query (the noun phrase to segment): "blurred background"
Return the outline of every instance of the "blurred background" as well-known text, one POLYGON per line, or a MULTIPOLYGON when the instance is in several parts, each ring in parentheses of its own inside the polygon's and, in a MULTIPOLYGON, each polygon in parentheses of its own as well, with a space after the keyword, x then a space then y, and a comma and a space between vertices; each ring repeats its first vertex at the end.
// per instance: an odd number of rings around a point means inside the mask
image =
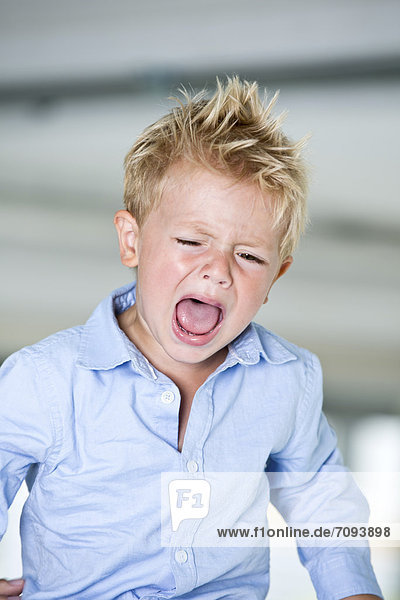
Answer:
MULTIPOLYGON (((84 323, 100 300, 115 288, 130 281, 132 273, 121 265, 112 221, 114 212, 122 207, 123 158, 140 131, 172 107, 169 99, 181 84, 196 90, 207 85, 212 92, 216 77, 235 74, 257 81, 271 93, 280 88, 280 98, 276 111, 290 110, 284 131, 295 139, 312 132, 306 155, 313 171, 309 204, 311 224, 287 276, 279 281, 257 319, 262 325, 319 354, 325 374, 325 412, 337 431, 344 458, 354 471, 400 472, 400 379, 399 372, 400 205, 398 189, 400 122, 400 3, 392 0, 338 0, 331 2, 312 0, 209 0, 195 1, 75 0, 0 0, 0 361, 24 345, 31 344, 57 330, 84 323)), ((269 600, 316 598, 307 575, 297 560, 295 549, 276 548, 272 556, 272 585, 269 600)), ((17 518, 27 494, 24 484, 10 510, 10 527, 0 546, 0 577, 20 577, 21 569, 17 518)), ((387 600, 400 599, 400 556, 398 548, 372 548, 375 569, 387 600)), ((394 487, 390 505, 400 507, 400 499, 394 487)))

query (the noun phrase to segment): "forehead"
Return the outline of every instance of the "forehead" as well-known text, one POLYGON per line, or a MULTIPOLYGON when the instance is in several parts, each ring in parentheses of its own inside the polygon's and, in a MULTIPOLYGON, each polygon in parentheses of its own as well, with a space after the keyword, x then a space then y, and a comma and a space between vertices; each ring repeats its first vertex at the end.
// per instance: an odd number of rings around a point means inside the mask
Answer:
POLYGON ((172 165, 165 175, 159 208, 164 214, 168 213, 179 220, 202 221, 218 216, 218 220, 228 221, 240 219, 243 225, 248 218, 254 221, 260 219, 264 225, 272 223, 272 198, 270 194, 262 191, 256 183, 246 180, 238 180, 229 175, 211 170, 185 162, 172 165))

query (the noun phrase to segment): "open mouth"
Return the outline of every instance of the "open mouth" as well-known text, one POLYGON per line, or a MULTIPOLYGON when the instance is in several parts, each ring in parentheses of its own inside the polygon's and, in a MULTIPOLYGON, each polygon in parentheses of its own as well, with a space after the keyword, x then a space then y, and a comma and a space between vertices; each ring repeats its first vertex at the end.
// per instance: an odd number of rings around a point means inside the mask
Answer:
POLYGON ((223 319, 223 311, 221 306, 204 301, 190 296, 179 301, 175 308, 173 320, 173 329, 178 338, 187 343, 197 345, 201 345, 211 340, 217 332, 223 319))

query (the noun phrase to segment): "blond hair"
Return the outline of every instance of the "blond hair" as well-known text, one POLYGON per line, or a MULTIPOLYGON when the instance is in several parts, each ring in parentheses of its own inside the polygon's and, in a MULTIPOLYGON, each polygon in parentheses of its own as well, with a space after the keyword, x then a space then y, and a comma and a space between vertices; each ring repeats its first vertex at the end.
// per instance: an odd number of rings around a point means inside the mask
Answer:
POLYGON ((238 178, 256 182, 263 191, 269 191, 273 198, 274 225, 282 230, 280 256, 282 261, 293 252, 304 229, 306 221, 307 172, 301 154, 305 138, 296 143, 291 142, 280 129, 285 113, 273 119, 271 113, 278 96, 278 91, 266 105, 260 100, 257 82, 241 81, 237 76, 227 79, 225 86, 217 79, 216 93, 208 100, 206 89, 192 97, 185 89, 180 90, 184 101, 176 99, 179 105, 146 129, 137 140, 125 158, 124 205, 141 227, 152 209, 156 207, 161 198, 163 181, 168 167, 180 160, 187 160, 238 178))

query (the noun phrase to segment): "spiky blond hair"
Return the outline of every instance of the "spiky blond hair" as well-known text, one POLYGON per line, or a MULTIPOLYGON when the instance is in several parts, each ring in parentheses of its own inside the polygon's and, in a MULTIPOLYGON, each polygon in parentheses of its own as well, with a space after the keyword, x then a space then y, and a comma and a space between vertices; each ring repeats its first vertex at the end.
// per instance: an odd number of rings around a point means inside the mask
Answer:
POLYGON ((292 253, 305 226, 306 210, 307 175, 301 152, 306 139, 293 144, 280 129, 285 113, 273 119, 272 111, 278 96, 278 91, 267 104, 259 98, 258 83, 242 81, 236 76, 228 79, 225 85, 218 80, 215 94, 208 100, 206 89, 192 97, 185 89, 180 90, 184 100, 176 99, 179 105, 143 131, 125 158, 125 176, 124 201, 126 209, 134 216, 139 226, 142 226, 151 210, 157 206, 161 198, 163 180, 168 167, 180 160, 187 160, 230 175, 235 178, 256 182, 263 191, 268 190, 273 196, 274 225, 282 230, 280 249, 280 256, 282 260, 292 253))

